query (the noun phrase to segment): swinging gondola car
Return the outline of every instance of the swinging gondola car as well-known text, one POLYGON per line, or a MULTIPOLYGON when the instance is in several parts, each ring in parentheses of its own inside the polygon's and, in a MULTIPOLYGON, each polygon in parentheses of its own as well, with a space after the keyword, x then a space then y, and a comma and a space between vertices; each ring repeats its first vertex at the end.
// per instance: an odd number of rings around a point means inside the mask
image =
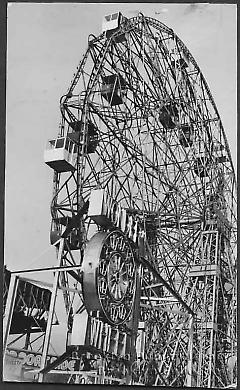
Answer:
POLYGON ((76 169, 77 151, 77 146, 75 142, 68 137, 60 137, 53 140, 48 141, 48 146, 44 153, 44 159, 46 164, 59 173, 66 172, 74 171, 76 169))
MULTIPOLYGON (((119 12, 104 16, 102 24, 102 32, 105 32, 107 38, 110 38, 113 34, 119 30, 120 25, 124 19, 122 14, 120 13, 122 12, 119 12)), ((123 33, 116 35, 115 40, 117 43, 122 42, 126 40, 125 34, 123 33)))
POLYGON ((174 129, 176 126, 178 119, 179 115, 178 114, 178 110, 176 105, 175 102, 171 101, 167 103, 160 108, 159 118, 161 123, 166 130, 169 129, 174 129))
POLYGON ((196 157, 196 159, 194 165, 194 171, 196 175, 202 178, 205 177, 209 176, 209 164, 210 162, 208 157, 203 155, 196 157))
POLYGON ((102 77, 103 83, 101 90, 101 94, 103 98, 107 100, 110 104, 112 106, 118 105, 123 103, 122 96, 122 91, 125 90, 126 83, 122 76, 119 74, 111 74, 106 76, 102 77))
POLYGON ((193 142, 193 132, 192 127, 188 124, 183 124, 180 128, 179 140, 180 144, 184 147, 188 147, 192 146, 193 142))
MULTIPOLYGON (((86 124, 86 129, 87 135, 86 146, 87 144, 86 150, 85 150, 87 154, 94 153, 96 150, 97 146, 99 142, 98 135, 98 131, 97 127, 91 122, 89 120, 86 124)), ((69 124, 73 131, 72 133, 68 133, 68 137, 72 140, 77 144, 82 142, 83 134, 83 122, 79 121, 74 121, 69 124)))

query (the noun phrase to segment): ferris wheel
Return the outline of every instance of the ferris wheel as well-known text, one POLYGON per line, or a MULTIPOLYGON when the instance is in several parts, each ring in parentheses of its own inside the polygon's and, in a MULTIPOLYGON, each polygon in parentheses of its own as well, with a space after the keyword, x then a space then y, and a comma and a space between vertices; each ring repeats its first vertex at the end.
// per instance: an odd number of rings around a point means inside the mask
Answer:
POLYGON ((44 161, 55 171, 52 207, 51 244, 56 245, 60 267, 66 267, 60 274, 58 283, 62 286, 68 321, 67 350, 78 351, 81 362, 79 372, 68 381, 95 383, 115 383, 174 386, 223 387, 234 382, 235 374, 229 363, 236 356, 235 247, 236 243, 235 176, 229 148, 221 120, 209 88, 196 62, 184 44, 172 30, 157 20, 142 15, 129 19, 117 13, 104 18, 102 34, 97 37, 90 35, 86 52, 77 69, 67 93, 60 99, 61 119, 58 137, 50 142, 44 161))

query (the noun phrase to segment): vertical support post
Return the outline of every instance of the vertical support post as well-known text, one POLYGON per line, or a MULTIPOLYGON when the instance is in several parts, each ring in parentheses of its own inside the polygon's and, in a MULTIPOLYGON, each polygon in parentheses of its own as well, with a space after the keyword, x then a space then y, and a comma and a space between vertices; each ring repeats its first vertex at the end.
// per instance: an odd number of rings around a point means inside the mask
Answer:
MULTIPOLYGON (((208 387, 215 387, 215 376, 216 354, 216 333, 217 329, 216 326, 218 306, 218 302, 219 280, 219 275, 217 272, 214 276, 214 279, 212 293, 212 302, 209 303, 212 307, 211 319, 213 327, 212 327, 211 331, 210 340, 209 363, 209 368, 208 387)), ((219 233, 218 231, 216 233, 215 244, 214 263, 217 267, 219 263, 218 249, 219 239, 219 233)))
POLYGON ((31 334, 29 331, 26 335, 25 344, 24 348, 27 349, 28 349, 29 346, 31 342, 31 334))
POLYGON ((3 322, 3 359, 5 356, 6 351, 8 336, 9 336, 12 319, 15 303, 16 298, 19 279, 19 276, 15 275, 16 274, 11 274, 10 282, 9 287, 7 298, 6 305, 3 322))
MULTIPOLYGON (((44 374, 40 372, 44 369, 44 368, 46 364, 47 356, 50 340, 52 328, 52 324, 54 315, 56 299, 58 287, 59 278, 60 270, 56 270, 55 272, 53 284, 52 293, 49 310, 49 312, 46 330, 43 347, 43 350, 41 360, 40 371, 38 379, 38 382, 43 382, 44 378, 44 374)), ((58 267, 62 266, 61 265, 62 259, 62 255, 64 243, 64 238, 60 239, 58 255, 57 264, 58 267)))
MULTIPOLYGON (((132 328, 133 333, 131 339, 131 354, 130 358, 131 364, 136 358, 136 340, 138 329, 140 310, 140 304, 141 288, 140 277, 142 270, 142 266, 140 265, 137 271, 136 282, 136 290, 134 303, 133 310, 132 318, 131 322, 132 328)), ((132 375, 129 371, 126 376, 126 381, 125 385, 130 385, 132 380, 132 375)))
POLYGON ((193 320, 194 322, 193 315, 190 319, 189 326, 189 332, 188 351, 188 361, 187 368, 186 385, 187 387, 191 387, 194 386, 193 381, 192 383, 193 375, 193 342, 194 324, 193 320))

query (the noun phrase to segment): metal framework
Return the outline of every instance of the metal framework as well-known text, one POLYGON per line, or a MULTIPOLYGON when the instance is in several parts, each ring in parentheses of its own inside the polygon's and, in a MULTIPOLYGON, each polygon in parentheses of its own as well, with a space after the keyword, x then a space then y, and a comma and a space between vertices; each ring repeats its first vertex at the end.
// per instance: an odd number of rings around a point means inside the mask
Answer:
POLYGON ((55 368, 45 364, 51 332, 57 289, 62 288, 68 321, 67 350, 79 359, 79 369, 69 377, 69 383, 139 384, 161 386, 226 387, 236 382, 236 368, 230 363, 236 357, 236 222, 235 175, 229 147, 219 114, 208 86, 196 62, 184 44, 171 29, 160 22, 139 13, 137 17, 126 19, 120 15, 117 28, 104 31, 99 37, 90 36, 87 49, 77 69, 68 91, 60 100, 61 118, 57 142, 74 142, 76 161, 73 169, 55 165, 52 210, 51 242, 56 245, 58 262, 54 278, 51 305, 45 337, 39 381, 44 381, 44 373, 55 368), (114 199, 129 214, 124 233, 129 237, 135 255, 137 280, 134 310, 128 324, 112 325, 97 312, 86 311, 85 300, 82 292, 84 255, 86 246, 97 231, 110 231, 117 228, 102 225, 88 215, 90 196, 94 189, 103 189, 108 199, 114 199), (85 313, 88 323, 86 330, 92 334, 87 344, 85 340, 77 346, 69 341, 73 330, 73 317, 85 313), (104 341, 96 341, 104 331, 109 333, 113 347, 103 348, 104 341), (125 331, 130 341, 125 353, 120 353, 120 340, 125 331), (141 229, 142 241, 135 239, 141 229))

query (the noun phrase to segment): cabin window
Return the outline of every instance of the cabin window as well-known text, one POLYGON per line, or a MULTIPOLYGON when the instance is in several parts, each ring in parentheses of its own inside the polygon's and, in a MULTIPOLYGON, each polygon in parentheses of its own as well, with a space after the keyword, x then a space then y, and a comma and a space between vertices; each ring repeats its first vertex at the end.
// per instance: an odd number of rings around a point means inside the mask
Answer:
POLYGON ((63 148, 64 146, 64 140, 66 139, 62 138, 58 138, 57 140, 56 138, 56 146, 54 147, 59 148, 63 148))
POLYGON ((116 20, 118 17, 118 13, 114 13, 116 14, 112 14, 112 16, 111 20, 116 20))

